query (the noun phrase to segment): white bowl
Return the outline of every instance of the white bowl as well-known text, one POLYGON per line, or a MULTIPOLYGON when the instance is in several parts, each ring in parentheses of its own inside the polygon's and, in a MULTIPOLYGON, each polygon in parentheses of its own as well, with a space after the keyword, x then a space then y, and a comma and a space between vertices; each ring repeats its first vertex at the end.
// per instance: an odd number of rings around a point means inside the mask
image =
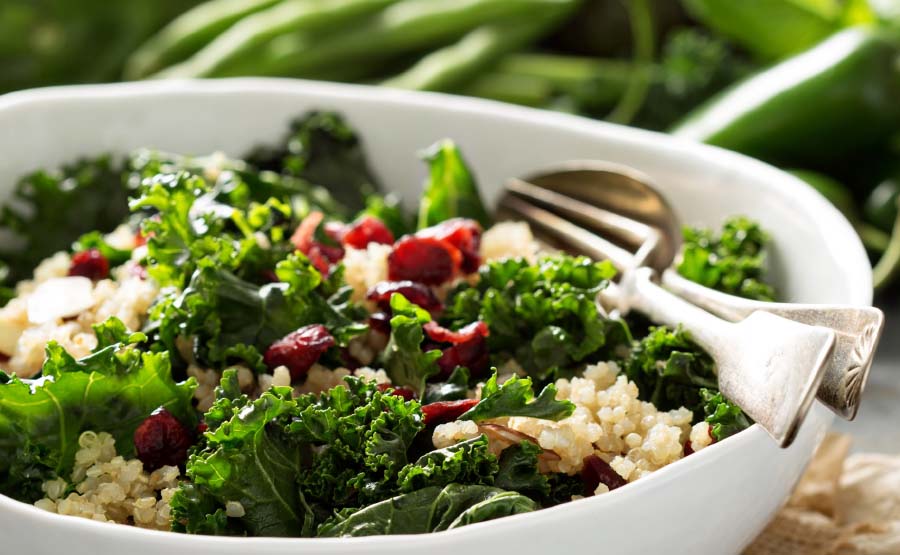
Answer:
MULTIPOLYGON (((871 303, 871 275, 865 253, 850 225, 829 203, 799 180, 762 163, 743 156, 657 134, 566 115, 444 95, 410 93, 365 87, 282 80, 243 79, 199 82, 167 82, 59 88, 16 93, 0 98, 0 195, 8 195, 16 178, 26 172, 105 152, 124 153, 143 146, 199 155, 216 149, 239 156, 257 143, 278 140, 290 119, 311 108, 339 110, 361 132, 370 160, 385 186, 414 203, 425 173, 415 151, 445 136, 457 141, 474 168, 488 201, 496 200, 502 180, 566 159, 597 158, 630 165, 652 176, 685 222, 712 225, 733 214, 745 214, 760 221, 774 236, 773 269, 780 292, 793 301, 865 304, 871 303)), ((0 536, 4 552, 88 554, 101 553, 156 554, 165 552, 219 555, 253 553, 409 553, 452 554, 480 552, 534 554, 583 550, 612 553, 664 553, 719 554, 739 553, 762 529, 786 498, 833 419, 831 413, 817 402, 791 448, 781 451, 758 425, 617 491, 552 508, 431 535, 336 539, 217 538, 148 531, 50 514, 0 495, 0 536)))

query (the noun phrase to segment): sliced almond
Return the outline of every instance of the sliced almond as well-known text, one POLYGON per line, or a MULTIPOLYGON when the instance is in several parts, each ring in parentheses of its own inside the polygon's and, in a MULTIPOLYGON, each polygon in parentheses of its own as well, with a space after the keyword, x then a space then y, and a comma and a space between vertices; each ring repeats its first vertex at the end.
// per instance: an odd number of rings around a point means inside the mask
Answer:
POLYGON ((94 305, 93 288, 91 280, 85 277, 77 276, 52 278, 41 283, 27 299, 27 308, 28 320, 34 324, 41 324, 63 318, 76 316, 94 305))

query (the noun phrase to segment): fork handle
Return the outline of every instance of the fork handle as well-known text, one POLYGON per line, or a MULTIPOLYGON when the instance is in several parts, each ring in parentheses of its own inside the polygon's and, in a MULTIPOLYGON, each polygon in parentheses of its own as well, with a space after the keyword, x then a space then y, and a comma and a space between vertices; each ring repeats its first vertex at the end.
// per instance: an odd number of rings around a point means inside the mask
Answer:
POLYGON ((769 302, 746 299, 711 289, 685 278, 672 269, 667 269, 662 273, 661 282, 665 288, 682 298, 729 321, 736 322, 744 319, 754 312, 760 310, 809 325, 816 325, 828 327, 842 333, 859 334, 870 322, 880 326, 883 321, 883 314, 878 308, 861 306, 788 303, 769 302))
POLYGON ((653 272, 650 268, 644 267, 624 272, 619 286, 617 304, 623 312, 636 310, 646 315, 653 321, 674 328, 680 325, 690 331, 692 339, 715 358, 716 353, 728 348, 733 332, 734 325, 679 297, 663 288, 652 280, 653 272))
POLYGON ((837 332, 834 353, 826 368, 822 383, 817 393, 817 398, 839 416, 847 420, 853 420, 857 413, 878 342, 884 326, 884 316, 882 311, 874 307, 839 305, 823 305, 767 302, 745 299, 717 291, 688 280, 671 269, 667 269, 660 278, 664 287, 684 299, 729 321, 742 321, 755 311, 762 311, 809 325, 829 327, 837 332))

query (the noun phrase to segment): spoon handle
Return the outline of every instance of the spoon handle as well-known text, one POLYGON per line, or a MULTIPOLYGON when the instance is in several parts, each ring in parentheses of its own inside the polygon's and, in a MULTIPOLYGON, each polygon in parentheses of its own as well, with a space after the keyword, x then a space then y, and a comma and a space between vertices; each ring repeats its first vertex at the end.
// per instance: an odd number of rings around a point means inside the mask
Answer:
POLYGON ((839 416, 848 420, 855 418, 875 352, 884 324, 884 316, 882 311, 874 307, 763 302, 738 297, 713 290, 686 279, 673 270, 668 268, 660 278, 665 288, 693 304, 730 321, 741 321, 756 311, 763 311, 809 325, 826 327, 836 330, 836 343, 833 355, 827 367, 818 398, 839 416))
POLYGON ((692 339, 707 351, 716 363, 720 388, 725 396, 737 404, 784 447, 790 444, 813 401, 823 377, 825 366, 835 342, 835 331, 826 328, 806 325, 763 312, 757 312, 738 323, 727 322, 680 298, 656 284, 652 279, 653 271, 647 267, 625 272, 617 289, 615 302, 621 311, 638 310, 658 322, 671 326, 682 325, 691 335, 692 339))

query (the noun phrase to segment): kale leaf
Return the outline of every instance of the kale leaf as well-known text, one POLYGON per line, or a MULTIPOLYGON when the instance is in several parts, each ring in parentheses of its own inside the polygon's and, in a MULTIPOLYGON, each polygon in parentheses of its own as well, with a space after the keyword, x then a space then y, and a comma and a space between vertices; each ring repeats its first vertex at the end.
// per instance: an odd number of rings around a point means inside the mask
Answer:
POLYGON ((535 398, 530 378, 511 377, 501 385, 497 385, 497 372, 495 368, 494 373, 482 388, 480 402, 461 415, 459 420, 471 420, 477 422, 494 418, 512 416, 523 416, 551 420, 558 420, 571 416, 576 406, 568 400, 556 401, 556 387, 552 384, 546 385, 539 395, 535 398))
POLYGON ((335 509, 364 505, 381 500, 395 493, 397 478, 400 472, 408 463, 407 454, 415 436, 424 426, 419 403, 405 400, 401 397, 379 391, 376 385, 353 378, 346 378, 346 387, 336 387, 319 396, 307 395, 297 399, 297 412, 288 429, 292 438, 313 446, 317 452, 309 468, 298 478, 299 488, 308 504, 319 509, 317 514, 328 515, 335 509))
POLYGON ((435 350, 423 352, 421 346, 424 340, 423 324, 432 320, 428 312, 410 302, 398 292, 391 296, 390 303, 392 314, 390 339, 382 354, 382 363, 393 385, 407 387, 413 390, 419 398, 423 397, 426 380, 440 371, 436 361, 441 355, 441 351, 435 350))
POLYGON ((724 439, 750 426, 751 421, 738 406, 725 399, 721 392, 705 389, 701 389, 701 394, 703 401, 703 408, 705 416, 705 421, 711 425, 711 431, 713 438, 717 441, 724 439))
POLYGON ((205 434, 203 449, 192 453, 185 469, 191 483, 182 484, 172 499, 173 519, 175 529, 193 533, 221 533, 239 530, 254 536, 295 536, 312 529, 313 519, 295 484, 303 471, 303 446, 284 431, 296 406, 291 397, 292 389, 275 387, 251 402, 245 395, 231 401, 233 416, 205 434), (240 502, 244 513, 236 522, 226 522, 221 516, 228 502, 240 502))
POLYGON ((68 250, 74 240, 90 231, 109 232, 121 223, 127 214, 127 191, 123 184, 121 172, 107 156, 94 159, 83 160, 53 172, 39 171, 26 176, 19 181, 13 193, 12 202, 5 203, 0 214, 0 228, 7 236, 0 247, 0 258, 8 268, 7 280, 9 284, 30 277, 36 265, 43 259, 60 250, 68 250))
POLYGON ((421 153, 421 157, 429 164, 429 175, 420 201, 418 223, 420 229, 433 226, 450 219, 460 217, 474 219, 486 228, 491 222, 480 196, 477 185, 458 148, 451 140, 446 139, 436 143, 421 153))
POLYGON ((103 346, 87 357, 76 361, 52 340, 47 346, 47 362, 41 379, 23 380, 15 377, 0 386, 0 492, 21 499, 34 500, 41 480, 56 476, 67 478, 71 472, 80 434, 85 431, 108 432, 116 439, 117 452, 126 457, 133 456, 133 434, 138 425, 155 409, 163 406, 184 424, 191 425, 197 420, 191 401, 195 382, 191 380, 180 384, 173 381, 167 353, 142 353, 122 343, 103 346))
POLYGON ((493 261, 479 269, 480 279, 475 287, 464 285, 452 294, 443 318, 449 327, 458 327, 472 321, 483 320, 489 327, 488 345, 495 358, 514 358, 535 379, 544 380, 563 370, 569 370, 585 362, 607 358, 620 345, 627 346, 631 339, 627 328, 622 321, 604 318, 594 301, 597 293, 605 287, 616 272, 609 262, 593 262, 587 258, 558 254, 544 257, 532 264, 522 258, 493 261))
POLYGON ((684 277, 705 286, 727 293, 747 298, 764 301, 774 301, 776 296, 774 288, 765 281, 766 248, 771 238, 754 222, 744 217, 733 217, 724 223, 721 234, 717 236, 709 229, 685 227, 683 231, 684 242, 677 270, 684 277))
POLYGON ((289 133, 279 146, 274 148, 259 148, 247 157, 248 162, 258 168, 301 178, 311 183, 325 187, 334 198, 349 209, 354 211, 361 210, 365 205, 366 196, 377 190, 377 183, 368 165, 359 139, 356 133, 344 120, 342 116, 333 112, 314 112, 307 114, 292 123, 289 133))
POLYGON ((489 451, 487 436, 481 436, 460 442, 448 447, 432 451, 422 456, 413 464, 408 465, 400 471, 398 480, 400 492, 409 492, 430 486, 445 486, 451 483, 458 483, 492 485, 498 469, 497 458, 489 451))
POLYGON ((684 407, 688 408, 697 416, 703 413, 702 407, 703 401, 701 389, 718 389, 713 360, 701 348, 691 341, 689 333, 680 327, 674 330, 661 326, 650 328, 650 332, 634 346, 624 365, 625 375, 638 386, 641 398, 650 401, 659 409, 664 411, 684 407))
POLYGON ((264 368, 260 355, 275 341, 304 325, 320 323, 326 326, 340 345, 346 345, 347 341, 365 330, 364 325, 354 322, 354 307, 346 301, 346 291, 326 299, 319 291, 322 282, 320 273, 300 254, 296 254, 278 263, 276 271, 286 281, 259 286, 245 281, 227 271, 210 267, 198 269, 182 293, 172 292, 157 303, 151 312, 151 327, 157 330, 161 341, 169 350, 175 350, 178 337, 193 337, 196 359, 209 366, 220 367, 230 361, 241 360, 259 370, 264 368))
POLYGON ((395 497, 369 506, 350 514, 340 513, 318 528, 319 537, 340 537, 397 534, 420 534, 456 528, 473 523, 531 511, 537 508, 535 502, 522 495, 483 485, 471 485, 451 484, 444 487, 429 487, 395 497))
POLYGON ((465 399, 468 395, 470 376, 470 372, 466 367, 457 366, 445 382, 427 383, 426 390, 423 399, 423 404, 428 404, 441 401, 448 401, 465 399))
POLYGON ((537 445, 527 440, 506 448, 502 452, 499 459, 498 470, 493 484, 499 488, 520 493, 533 499, 546 500, 552 490, 547 476, 539 472, 538 457, 544 450, 537 445))

